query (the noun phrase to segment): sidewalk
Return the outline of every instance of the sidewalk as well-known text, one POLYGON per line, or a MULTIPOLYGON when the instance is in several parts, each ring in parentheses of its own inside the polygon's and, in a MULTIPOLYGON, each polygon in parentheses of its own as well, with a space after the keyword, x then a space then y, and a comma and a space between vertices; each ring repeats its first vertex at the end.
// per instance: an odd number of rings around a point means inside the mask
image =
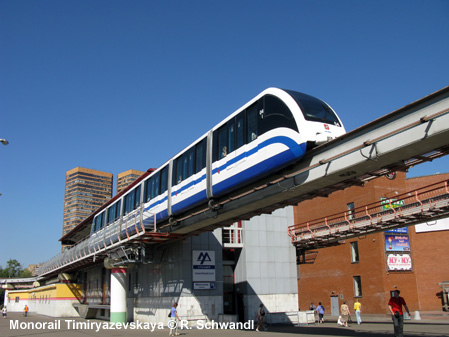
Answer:
MULTIPOLYGON (((153 324, 153 327, 141 322, 141 326, 134 323, 124 327, 112 329, 107 321, 95 320, 86 320, 79 318, 54 318, 31 313, 28 318, 18 313, 8 313, 7 319, 0 318, 0 336, 5 337, 25 336, 42 337, 50 335, 69 337, 81 337, 92 336, 101 337, 122 336, 149 337, 168 336, 169 331, 166 326, 167 322, 153 324)), ((291 333, 302 337, 317 336, 327 337, 332 336, 359 336, 364 337, 393 336, 393 326, 391 320, 385 317, 367 317, 362 325, 353 324, 347 328, 339 327, 335 321, 328 321, 322 324, 296 327, 284 325, 270 325, 268 331, 257 332, 253 330, 198 329, 194 327, 179 331, 180 336, 189 337, 197 336, 228 337, 238 336, 253 337, 259 336, 268 337, 288 337, 291 333)), ((404 336, 418 336, 449 337, 449 320, 424 320, 417 321, 405 321, 404 336)))

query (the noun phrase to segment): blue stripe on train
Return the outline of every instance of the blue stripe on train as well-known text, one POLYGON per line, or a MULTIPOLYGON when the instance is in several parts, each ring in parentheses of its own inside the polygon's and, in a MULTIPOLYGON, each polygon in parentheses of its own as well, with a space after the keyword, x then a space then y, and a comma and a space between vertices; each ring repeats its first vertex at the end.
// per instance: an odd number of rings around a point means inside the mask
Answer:
MULTIPOLYGON (((304 156, 307 147, 306 143, 298 144, 290 138, 283 136, 278 136, 261 143, 255 148, 241 155, 234 158, 218 168, 213 170, 213 175, 218 173, 219 170, 223 170, 247 156, 249 156, 274 143, 281 143, 287 146, 289 149, 275 156, 269 158, 217 184, 213 184, 213 193, 216 197, 224 194, 234 188, 238 188, 243 184, 248 184, 279 169, 304 156)), ((202 190, 186 199, 172 205, 172 214, 179 213, 187 209, 198 205, 207 201, 206 191, 202 190)), ((196 184, 202 183, 205 179, 207 175, 203 175, 198 179, 190 183, 179 190, 171 194, 173 196, 196 184)), ((168 216, 168 211, 164 210, 156 215, 158 221, 165 220, 168 216)), ((146 210, 167 201, 167 196, 161 200, 150 205, 146 210)))

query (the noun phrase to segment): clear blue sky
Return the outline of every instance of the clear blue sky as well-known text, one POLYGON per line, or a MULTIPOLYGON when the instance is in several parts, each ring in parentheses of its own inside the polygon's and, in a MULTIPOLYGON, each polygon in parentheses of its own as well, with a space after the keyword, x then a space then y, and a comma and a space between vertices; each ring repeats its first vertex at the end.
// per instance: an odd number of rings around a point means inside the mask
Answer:
MULTIPOLYGON (((0 137, 9 140, 9 146, 0 145, 0 265, 5 267, 7 259, 14 258, 24 265, 46 261, 60 251, 65 172, 78 166, 110 172, 116 174, 132 168, 143 170, 160 165, 264 89, 273 86, 301 91, 322 98, 336 110, 349 131, 449 85, 449 1, 304 1, 300 0, 154 1, 81 1, 30 1, 0 0, 0 137)), ((449 171, 446 158, 409 172, 418 175, 449 171)))

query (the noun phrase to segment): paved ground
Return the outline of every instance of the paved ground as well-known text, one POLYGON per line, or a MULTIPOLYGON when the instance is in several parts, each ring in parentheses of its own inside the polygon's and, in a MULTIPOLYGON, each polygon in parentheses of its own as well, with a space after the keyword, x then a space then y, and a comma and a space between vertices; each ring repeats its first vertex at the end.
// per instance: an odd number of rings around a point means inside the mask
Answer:
MULTIPOLYGON (((168 336, 169 331, 167 327, 155 326, 152 332, 151 327, 142 325, 114 330, 108 328, 108 322, 97 320, 85 320, 78 318, 62 318, 56 319, 31 313, 28 318, 18 313, 8 313, 8 317, 4 319, 0 318, 0 337, 31 336, 35 337, 48 336, 81 337, 92 336, 103 337, 122 336, 149 337, 168 336), (81 325, 85 325, 89 323, 88 327, 81 325), (100 327, 97 332, 98 324, 100 327)), ((296 327, 283 325, 270 325, 268 331, 257 332, 253 330, 247 330, 199 329, 195 328, 179 330, 181 337, 207 336, 218 337, 231 337, 235 336, 252 337, 260 336, 267 337, 287 337, 293 333, 302 337, 317 336, 327 337, 336 336, 350 336, 373 337, 393 336, 393 326, 390 319, 382 317, 370 317, 361 325, 353 324, 348 328, 339 327, 334 321, 329 321, 322 324, 296 327)), ((406 337, 418 336, 449 337, 449 319, 429 320, 424 319, 419 321, 406 321, 404 332, 406 337)))

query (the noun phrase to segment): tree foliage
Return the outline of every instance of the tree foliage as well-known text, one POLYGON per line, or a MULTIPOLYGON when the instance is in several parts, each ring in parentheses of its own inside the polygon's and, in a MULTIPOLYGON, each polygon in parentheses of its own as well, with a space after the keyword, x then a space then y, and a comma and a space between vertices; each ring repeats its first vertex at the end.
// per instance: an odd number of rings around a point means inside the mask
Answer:
POLYGON ((20 263, 15 259, 11 259, 7 261, 7 264, 6 268, 4 268, 0 267, 0 278, 12 278, 29 277, 31 276, 31 272, 27 269, 22 267, 20 263))

